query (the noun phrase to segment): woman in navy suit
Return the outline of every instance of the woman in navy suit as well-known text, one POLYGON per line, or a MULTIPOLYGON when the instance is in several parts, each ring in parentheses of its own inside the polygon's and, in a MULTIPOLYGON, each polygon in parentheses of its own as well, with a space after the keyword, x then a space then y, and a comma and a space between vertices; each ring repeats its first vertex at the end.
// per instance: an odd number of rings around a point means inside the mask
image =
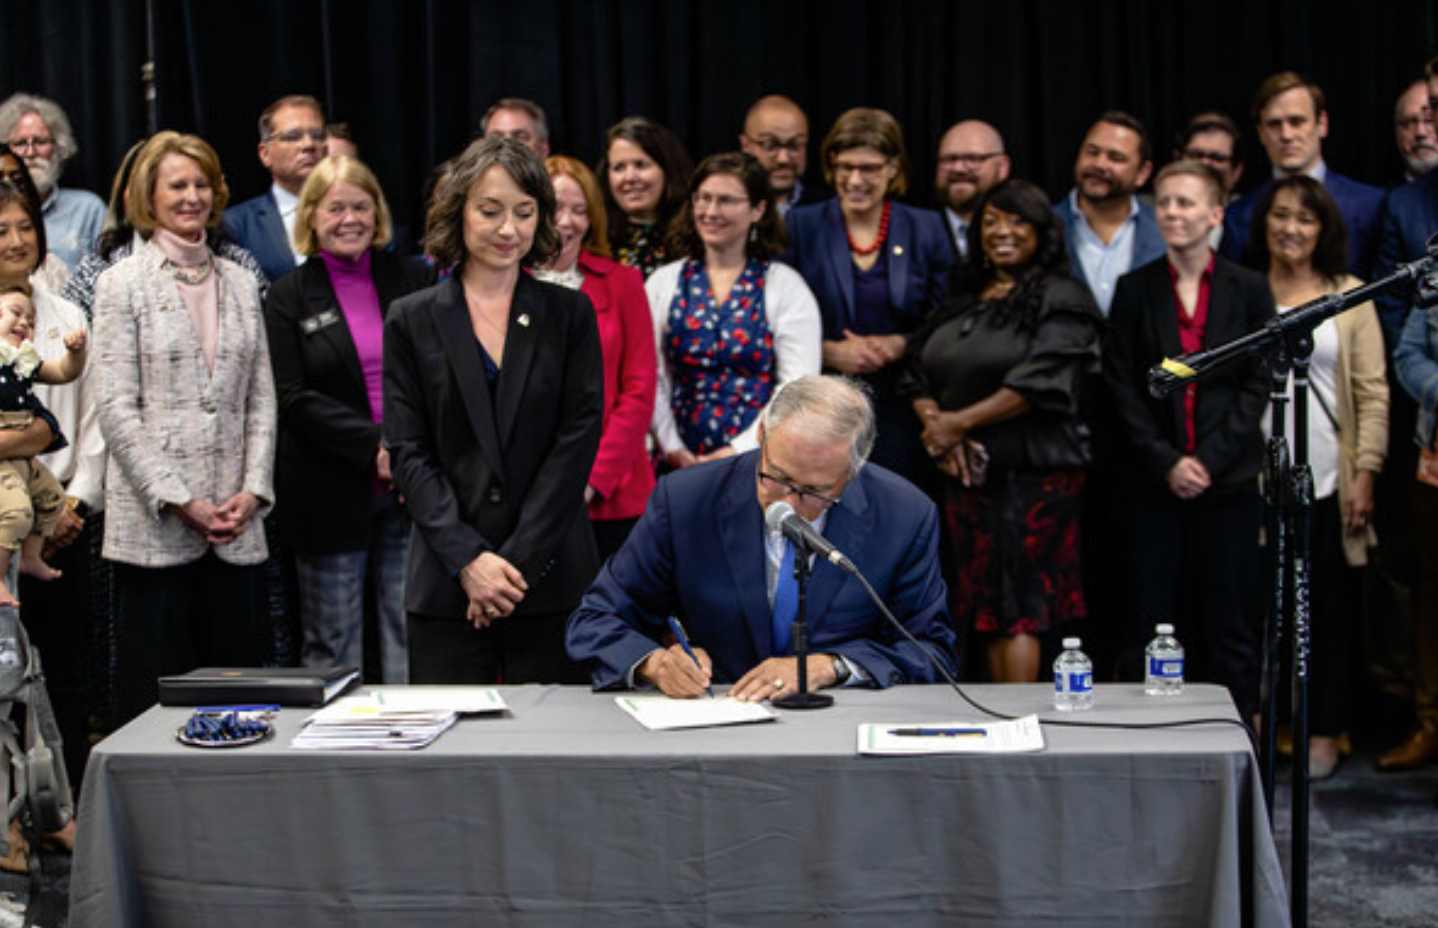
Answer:
POLYGON ((281 540, 294 555, 301 602, 302 659, 307 667, 363 666, 364 617, 368 598, 377 617, 383 682, 393 684, 408 682, 408 663, 403 605, 403 569, 407 548, 408 522, 393 487, 388 454, 380 443, 383 320, 393 300, 433 284, 434 273, 421 258, 404 258, 379 250, 391 240, 391 216, 376 177, 364 163, 348 158, 327 158, 314 168, 301 190, 295 224, 297 250, 310 260, 278 281, 266 296, 266 324, 279 408, 276 515, 281 540))
POLYGON ((901 127, 891 114, 878 109, 856 108, 843 112, 824 139, 820 152, 826 182, 836 191, 834 199, 792 210, 787 218, 791 240, 787 261, 802 273, 819 304, 823 323, 823 362, 826 369, 860 377, 874 389, 879 434, 872 458, 929 491, 937 481, 919 438, 919 426, 909 407, 895 393, 896 364, 904 355, 910 336, 933 311, 946 289, 952 253, 941 218, 934 212, 914 209, 891 199, 906 193, 908 168, 901 127))
POLYGON ((558 250, 553 186, 539 158, 517 141, 496 138, 476 140, 451 166, 437 188, 427 218, 425 251, 455 271, 447 282, 397 301, 386 322, 384 342, 384 435, 395 480, 414 523, 406 582, 411 682, 583 682, 584 676, 564 653, 564 623, 599 568, 584 492, 600 441, 604 394, 601 348, 593 306, 583 293, 537 281, 526 270, 549 262, 558 250))

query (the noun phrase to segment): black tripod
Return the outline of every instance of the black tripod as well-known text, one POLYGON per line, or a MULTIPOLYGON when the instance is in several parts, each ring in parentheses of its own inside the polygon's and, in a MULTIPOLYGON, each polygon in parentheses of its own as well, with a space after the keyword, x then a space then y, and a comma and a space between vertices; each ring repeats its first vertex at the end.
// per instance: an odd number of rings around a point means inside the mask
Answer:
POLYGON ((1312 353, 1314 330, 1327 319, 1389 291, 1412 288, 1417 309, 1438 305, 1438 236, 1427 241, 1428 257, 1402 266, 1386 279, 1343 293, 1320 298, 1273 319, 1260 330, 1215 348, 1164 361, 1149 371, 1150 392, 1163 397, 1202 377, 1205 372, 1234 360, 1257 355, 1265 359, 1272 376, 1273 414, 1266 477, 1267 520, 1271 571, 1270 610, 1265 619, 1260 765, 1271 825, 1274 789, 1276 697, 1285 624, 1291 629, 1291 650, 1293 751, 1291 909, 1293 926, 1300 928, 1307 925, 1310 785, 1307 754, 1310 630, 1310 529, 1313 487, 1307 447, 1308 363, 1312 353), (1294 377, 1295 456, 1290 464, 1285 435, 1286 383, 1291 370, 1294 377))

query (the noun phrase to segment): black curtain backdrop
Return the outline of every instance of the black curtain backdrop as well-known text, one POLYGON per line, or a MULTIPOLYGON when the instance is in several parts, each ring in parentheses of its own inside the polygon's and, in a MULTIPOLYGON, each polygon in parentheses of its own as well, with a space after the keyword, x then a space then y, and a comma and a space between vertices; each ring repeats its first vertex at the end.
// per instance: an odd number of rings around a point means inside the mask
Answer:
POLYGON ((1316 80, 1328 94, 1331 130, 1325 153, 1331 167, 1371 183, 1387 185, 1399 175, 1391 120, 1396 97, 1438 51, 1438 5, 1431 0, 1206 0, 1200 3, 1135 0, 605 0, 247 0, 0 0, 0 97, 25 89, 60 101, 72 119, 82 148, 62 183, 107 193, 118 158, 147 130, 142 69, 149 23, 155 42, 158 125, 201 134, 220 152, 235 202, 262 192, 268 180, 255 155, 258 113, 285 93, 310 93, 324 100, 332 120, 350 122, 401 223, 419 229, 422 185, 430 167, 464 147, 489 103, 502 95, 530 96, 549 112, 554 149, 594 163, 605 128, 626 114, 643 113, 671 126, 696 157, 733 147, 748 103, 768 91, 789 94, 809 111, 813 152, 833 118, 852 105, 880 106, 893 112, 905 127, 912 167, 910 201, 930 204, 933 148, 944 129, 962 117, 984 118, 1003 131, 1018 175, 1035 180, 1056 198, 1068 191, 1074 154, 1087 126, 1106 108, 1128 109, 1152 127, 1158 164, 1168 159, 1175 131, 1200 108, 1226 110, 1246 128, 1247 182, 1266 176, 1268 166, 1251 132, 1250 101, 1260 79, 1276 70, 1298 69, 1316 80))

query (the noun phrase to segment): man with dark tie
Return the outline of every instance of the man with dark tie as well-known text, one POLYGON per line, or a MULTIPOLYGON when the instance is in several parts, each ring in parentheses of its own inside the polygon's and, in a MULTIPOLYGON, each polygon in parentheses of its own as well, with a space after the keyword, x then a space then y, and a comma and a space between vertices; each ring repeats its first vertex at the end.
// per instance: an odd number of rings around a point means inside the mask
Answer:
POLYGON ((595 689, 652 686, 675 698, 701 695, 713 681, 733 681, 731 696, 754 701, 797 693, 797 666, 790 625, 795 613, 794 557, 807 556, 764 520, 768 507, 782 500, 852 561, 919 645, 906 639, 884 619, 858 580, 827 561, 815 558, 807 590, 809 652, 806 667, 810 689, 834 686, 878 686, 939 680, 935 663, 954 673, 954 641, 938 559, 938 517, 934 505, 914 487, 881 467, 864 463, 876 435, 871 404, 861 388, 843 377, 808 376, 787 383, 772 399, 760 418, 760 448, 745 454, 677 471, 661 480, 627 543, 606 565, 570 620, 566 642, 571 659, 589 665, 595 689), (692 641, 694 658, 666 634, 670 616, 679 619, 692 641))

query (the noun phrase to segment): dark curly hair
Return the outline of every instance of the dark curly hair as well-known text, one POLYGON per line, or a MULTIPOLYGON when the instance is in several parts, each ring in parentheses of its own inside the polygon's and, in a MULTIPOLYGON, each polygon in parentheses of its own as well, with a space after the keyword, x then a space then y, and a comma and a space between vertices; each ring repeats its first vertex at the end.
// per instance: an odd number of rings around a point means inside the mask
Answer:
POLYGON ((662 232, 684 205, 693 168, 693 161, 676 136, 666 127, 643 116, 631 116, 623 119, 607 131, 602 154, 595 168, 603 193, 611 243, 621 243, 629 239, 631 222, 615 200, 609 180, 609 152, 614 141, 622 139, 639 147, 664 173, 664 187, 658 207, 658 227, 662 232))
POLYGON ((1244 253, 1244 264, 1267 274, 1272 258, 1269 248, 1266 223, 1279 191, 1290 190, 1296 194, 1303 208, 1315 214, 1320 224, 1320 230, 1311 261, 1314 269, 1334 285, 1346 275, 1348 267, 1348 235, 1345 222, 1335 202, 1321 182, 1304 175, 1295 175, 1275 180, 1264 193, 1252 213, 1253 219, 1244 253))
POLYGON ((668 243, 674 254, 698 260, 704 258, 705 248, 694 222, 693 197, 705 180, 719 173, 735 176, 744 187, 751 207, 762 203, 766 204, 765 211, 754 224, 745 249, 748 258, 769 259, 783 252, 787 242, 782 221, 775 206, 767 172, 756 158, 746 153, 727 152, 708 156, 697 168, 689 185, 689 195, 671 224, 668 234, 668 243))
POLYGON ((453 160, 438 181, 426 216, 425 251, 442 267, 462 268, 468 254, 464 241, 464 211, 470 191, 490 168, 497 166, 505 170, 525 194, 533 198, 538 206, 536 230, 530 250, 520 259, 520 265, 525 268, 545 266, 558 254, 560 242, 555 223, 555 200, 552 182, 540 158, 523 144, 511 139, 483 137, 471 143, 462 154, 453 160))
POLYGON ((994 269, 982 249, 982 218, 987 208, 1018 216, 1034 228, 1037 239, 1036 249, 1031 262, 1019 272, 1013 289, 1002 305, 1019 311, 1021 325, 1028 328, 1036 321, 1045 284, 1049 278, 1070 276, 1070 264, 1063 230, 1044 191, 1028 181, 1010 178, 993 187, 978 203, 966 234, 970 259, 957 265, 951 280, 951 294, 968 294, 975 297, 994 280, 994 269))

